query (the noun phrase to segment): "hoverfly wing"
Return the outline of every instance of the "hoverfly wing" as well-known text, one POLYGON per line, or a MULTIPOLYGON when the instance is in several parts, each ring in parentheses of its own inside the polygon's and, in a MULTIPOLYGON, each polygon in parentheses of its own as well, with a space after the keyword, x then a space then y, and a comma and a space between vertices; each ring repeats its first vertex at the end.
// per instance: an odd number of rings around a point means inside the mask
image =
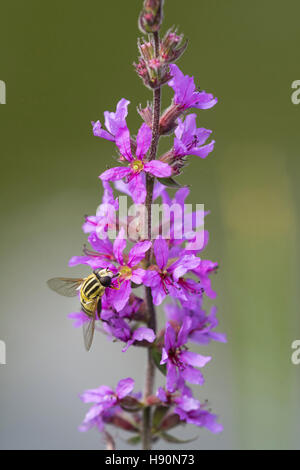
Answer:
POLYGON ((94 312, 93 317, 87 322, 83 324, 83 333, 85 349, 88 351, 90 350, 93 340, 95 328, 96 314, 96 312, 94 312))
POLYGON ((61 295, 63 296, 70 297, 74 297, 78 294, 78 290, 82 283, 84 279, 80 278, 60 278, 56 277, 58 278, 53 278, 47 281, 49 288, 61 295))

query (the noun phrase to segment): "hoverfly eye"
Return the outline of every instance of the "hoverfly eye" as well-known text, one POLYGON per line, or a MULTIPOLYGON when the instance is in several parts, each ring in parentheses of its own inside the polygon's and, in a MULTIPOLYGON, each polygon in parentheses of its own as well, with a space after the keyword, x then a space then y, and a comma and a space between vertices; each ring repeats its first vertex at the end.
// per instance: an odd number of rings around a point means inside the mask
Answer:
POLYGON ((102 286, 107 287, 109 287, 111 284, 111 277, 109 276, 104 276, 100 278, 100 282, 102 286))

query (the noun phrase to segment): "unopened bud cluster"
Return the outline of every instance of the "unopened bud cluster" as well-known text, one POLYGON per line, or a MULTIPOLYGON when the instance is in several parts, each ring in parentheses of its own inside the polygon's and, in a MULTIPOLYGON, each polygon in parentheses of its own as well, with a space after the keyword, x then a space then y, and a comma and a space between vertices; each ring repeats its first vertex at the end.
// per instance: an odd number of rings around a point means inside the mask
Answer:
POLYGON ((139 26, 140 30, 144 33, 150 33, 157 32, 160 28, 163 18, 163 6, 164 0, 145 0, 142 11, 139 17, 139 26))
POLYGON ((186 48, 188 43, 187 41, 183 42, 183 35, 177 35, 176 31, 170 29, 159 43, 158 50, 156 48, 153 36, 147 38, 147 40, 138 40, 138 47, 140 54, 139 60, 137 64, 134 64, 136 71, 143 81, 146 86, 153 89, 161 86, 167 83, 171 78, 169 68, 169 64, 174 62, 182 55, 186 48))

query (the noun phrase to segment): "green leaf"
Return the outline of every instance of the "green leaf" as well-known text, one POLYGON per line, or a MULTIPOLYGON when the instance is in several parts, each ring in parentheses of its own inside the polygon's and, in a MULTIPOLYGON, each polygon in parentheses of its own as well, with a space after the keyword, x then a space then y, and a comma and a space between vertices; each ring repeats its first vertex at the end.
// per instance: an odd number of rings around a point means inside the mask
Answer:
POLYGON ((160 364, 161 358, 161 351, 159 350, 155 347, 154 347, 152 348, 151 349, 151 354, 154 362, 157 368, 161 371, 163 375, 166 375, 166 365, 164 364, 160 364))
POLYGON ((160 425, 162 420, 166 414, 169 410, 169 407, 165 406, 157 406, 154 412, 153 417, 153 427, 154 429, 158 429, 160 425))
POLYGON ((189 443, 195 441, 198 437, 197 435, 196 437, 186 440, 181 440, 176 437, 169 434, 165 432, 161 432, 163 433, 160 433, 161 438, 167 442, 177 444, 184 444, 189 443))
POLYGON ((160 183, 168 187, 179 188, 184 187, 175 180, 171 177, 167 178, 157 178, 160 183))
POLYGON ((134 445, 132 446, 138 445, 141 441, 141 437, 140 435, 136 435, 132 437, 126 440, 126 442, 130 445, 134 445))

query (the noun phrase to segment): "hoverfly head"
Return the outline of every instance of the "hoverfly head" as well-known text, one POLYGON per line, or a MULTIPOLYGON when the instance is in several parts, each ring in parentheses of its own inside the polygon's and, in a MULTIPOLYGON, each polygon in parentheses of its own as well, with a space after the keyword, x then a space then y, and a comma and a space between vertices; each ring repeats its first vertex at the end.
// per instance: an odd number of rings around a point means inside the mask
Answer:
POLYGON ((104 268, 106 269, 99 269, 94 271, 94 273, 97 277, 99 281, 103 287, 110 287, 112 280, 113 277, 115 277, 113 273, 109 268, 104 268))

